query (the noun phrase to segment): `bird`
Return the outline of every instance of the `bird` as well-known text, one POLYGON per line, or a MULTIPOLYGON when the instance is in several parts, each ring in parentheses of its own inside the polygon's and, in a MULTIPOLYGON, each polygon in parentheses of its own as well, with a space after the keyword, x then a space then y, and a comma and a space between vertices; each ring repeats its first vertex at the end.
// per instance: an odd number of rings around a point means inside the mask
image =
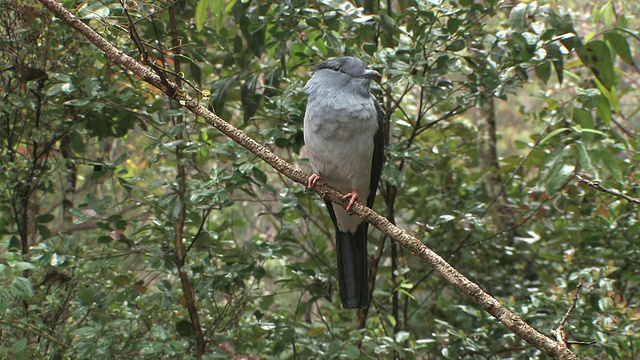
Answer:
POLYGON ((303 125, 304 140, 313 174, 309 177, 307 187, 312 188, 319 179, 344 193, 344 198, 349 200, 346 209, 325 199, 326 206, 335 228, 339 292, 343 307, 347 309, 366 309, 369 305, 369 270, 367 248, 367 237, 368 223, 350 212, 356 200, 364 200, 369 208, 373 205, 384 162, 384 136, 383 113, 379 104, 370 91, 370 80, 381 77, 378 72, 367 68, 367 64, 357 57, 341 57, 322 62, 316 66, 304 89, 308 96, 303 125))

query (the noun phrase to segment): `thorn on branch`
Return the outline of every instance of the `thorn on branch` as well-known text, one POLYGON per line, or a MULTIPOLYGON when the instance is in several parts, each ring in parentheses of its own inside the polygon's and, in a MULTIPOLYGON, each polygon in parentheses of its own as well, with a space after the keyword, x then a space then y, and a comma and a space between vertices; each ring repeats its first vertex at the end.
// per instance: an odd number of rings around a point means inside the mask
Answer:
POLYGON ((565 326, 569 318, 576 307, 580 291, 583 286, 583 277, 581 276, 575 292, 573 298, 572 304, 563 318, 559 323, 557 328, 552 330, 551 332, 556 338, 558 342, 561 342, 567 346, 574 345, 591 345, 596 344, 596 340, 584 341, 575 341, 567 340, 564 332, 565 326))

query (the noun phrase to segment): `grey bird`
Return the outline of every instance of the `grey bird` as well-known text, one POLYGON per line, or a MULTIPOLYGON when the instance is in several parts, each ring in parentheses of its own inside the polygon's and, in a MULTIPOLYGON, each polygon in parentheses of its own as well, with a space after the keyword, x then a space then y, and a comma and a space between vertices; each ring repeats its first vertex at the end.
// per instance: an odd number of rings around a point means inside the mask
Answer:
POLYGON ((369 304, 367 238, 368 224, 359 217, 350 213, 351 208, 357 199, 366 199, 366 206, 372 207, 382 170, 384 156, 383 116, 379 104, 370 92, 370 79, 381 76, 378 72, 368 69, 366 63, 355 57, 343 57, 322 62, 315 67, 314 74, 303 89, 309 96, 304 121, 304 138, 313 173, 307 183, 311 189, 319 178, 345 194, 350 200, 346 209, 329 201, 325 201, 331 218, 335 226, 339 288, 342 305, 346 308, 367 308, 369 304))

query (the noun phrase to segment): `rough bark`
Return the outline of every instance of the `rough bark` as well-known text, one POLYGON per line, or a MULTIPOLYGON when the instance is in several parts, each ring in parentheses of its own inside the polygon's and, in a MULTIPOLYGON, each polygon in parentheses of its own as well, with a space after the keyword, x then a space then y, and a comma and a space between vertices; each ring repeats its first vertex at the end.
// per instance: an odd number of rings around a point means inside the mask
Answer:
POLYGON ((67 168, 67 172, 65 175, 65 183, 63 191, 62 210, 63 214, 62 215, 65 228, 71 228, 73 219, 71 210, 74 206, 74 197, 77 185, 77 166, 71 145, 70 137, 67 133, 60 141, 60 151, 65 161, 65 167, 67 168))
MULTIPOLYGON (((488 169, 483 177, 486 191, 488 195, 494 198, 499 197, 501 190, 501 184, 499 176, 496 171, 499 169, 496 142, 497 144, 496 129, 495 108, 494 98, 490 96, 479 110, 479 120, 477 125, 478 129, 478 159, 480 164, 483 169, 488 169)), ((497 201, 502 202, 498 198, 497 201)))

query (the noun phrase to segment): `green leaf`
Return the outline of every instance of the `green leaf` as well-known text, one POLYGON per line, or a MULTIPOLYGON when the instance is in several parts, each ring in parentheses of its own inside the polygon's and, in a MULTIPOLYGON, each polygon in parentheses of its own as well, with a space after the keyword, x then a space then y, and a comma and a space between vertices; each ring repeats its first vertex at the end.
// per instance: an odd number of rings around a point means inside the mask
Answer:
POLYGON ((259 280, 263 278, 266 274, 266 270, 261 266, 257 266, 252 272, 252 276, 257 279, 259 280))
POLYGON ((555 72, 556 70, 557 79, 559 84, 562 84, 563 80, 564 72, 564 63, 562 59, 562 58, 553 61, 553 65, 555 72))
POLYGON ((308 26, 312 28, 321 28, 322 23, 320 19, 316 17, 311 16, 311 17, 306 18, 305 21, 308 26))
POLYGON ((119 275, 112 279, 115 286, 119 287, 123 287, 127 286, 131 284, 132 280, 128 275, 119 275))
POLYGON ((76 89, 73 85, 73 84, 69 82, 64 82, 66 83, 61 83, 55 84, 50 87, 49 88, 46 93, 47 96, 52 97, 59 94, 60 92, 64 92, 66 94, 70 94, 76 89))
POLYGON ((179 139, 181 140, 177 140, 162 144, 159 144, 158 147, 159 149, 164 150, 173 150, 173 148, 177 147, 185 143, 185 140, 183 139, 179 139))
POLYGON ((382 22, 389 28, 394 28, 396 27, 396 23, 393 17, 392 17, 388 14, 385 12, 383 12, 380 14, 382 22))
POLYGON ((594 134, 604 137, 608 136, 603 132, 598 130, 592 129, 581 129, 578 131, 582 134, 594 134))
POLYGON ((598 300, 598 306, 600 309, 602 311, 606 313, 609 309, 613 308, 614 304, 612 299, 608 297, 603 297, 598 300))
POLYGON ((326 47, 330 49, 334 53, 340 53, 342 52, 343 44, 339 39, 339 35, 333 31, 329 31, 324 33, 323 37, 325 42, 326 47))
POLYGON ((553 194, 566 184, 573 175, 575 169, 575 165, 573 165, 574 157, 573 151, 568 145, 561 150, 555 152, 550 163, 550 168, 547 173, 544 182, 547 194, 553 194))
POLYGON ((521 33, 517 32, 514 32, 510 35, 512 36, 510 42, 513 46, 513 51, 516 62, 525 62, 531 60, 535 54, 534 55, 535 48, 535 44, 530 44, 527 38, 521 33))
POLYGON ((167 207, 167 214, 171 220, 175 220, 179 218, 181 212, 184 205, 181 200, 179 196, 174 196, 170 202, 167 207))
POLYGON ((75 335, 86 341, 87 340, 91 340, 95 338, 98 334, 98 332, 96 328, 90 326, 86 326, 77 329, 73 332, 75 335))
POLYGON ((238 80, 238 76, 232 76, 227 78, 221 79, 215 82, 211 89, 211 97, 213 104, 214 110, 216 114, 222 114, 226 102, 227 96, 230 90, 236 82, 238 80))
POLYGON ((528 6, 526 3, 519 3, 513 8, 509 14, 509 24, 510 28, 514 29, 514 30, 519 32, 527 30, 526 14, 528 6))
POLYGON ((593 129, 594 127, 593 119, 591 113, 591 112, 585 110, 580 108, 574 108, 573 111, 573 120, 577 122, 584 129, 593 129))
POLYGON ((594 74, 608 90, 614 85, 614 68, 610 50, 606 43, 600 40, 594 40, 586 44, 583 49, 585 51, 577 51, 582 61, 591 69, 594 74))
POLYGON ((447 45, 446 49, 447 51, 456 52, 464 49, 466 46, 465 42, 461 39, 456 39, 458 40, 455 40, 451 43, 447 45))
POLYGON ((251 119, 257 111, 262 97, 262 94, 256 91, 258 82, 258 75, 252 76, 243 83, 241 87, 241 100, 243 107, 243 117, 245 124, 248 124, 251 119))
POLYGON ((35 270, 37 269, 36 265, 33 264, 29 262, 19 261, 17 261, 13 266, 14 270, 20 272, 27 270, 35 270))
POLYGON ((459 18, 454 17, 450 17, 447 21, 447 29, 450 34, 453 34, 457 32, 459 28, 460 24, 462 24, 463 21, 459 18))
POLYGON ((146 344, 142 347, 141 352, 144 355, 152 355, 157 354, 162 351, 163 351, 164 345, 162 342, 158 341, 154 341, 146 344))
POLYGON ((600 101, 598 104, 597 111, 605 126, 610 127, 611 119, 611 107, 607 99, 603 96, 600 97, 600 101))
POLYGON ((176 340, 168 342, 166 349, 170 356, 171 355, 178 355, 183 356, 184 354, 188 349, 190 344, 189 341, 183 340, 176 340))
POLYGON ((81 301, 81 304, 85 306, 89 306, 93 304, 94 303, 95 293, 92 289, 88 288, 87 288, 80 290, 78 294, 81 301))
POLYGON ((622 183, 623 181, 623 176, 617 160, 613 156, 609 148, 603 147, 599 149, 599 155, 601 156, 602 162, 604 166, 610 173, 617 182, 622 183))
POLYGON ((577 91, 577 100, 583 104, 585 109, 589 110, 596 108, 602 99, 603 99, 602 92, 597 89, 582 89, 578 88, 577 91))
POLYGON ((578 141, 573 144, 576 151, 577 159, 578 157, 578 162, 589 174, 593 175, 593 179, 599 179, 598 173, 593 165, 590 157, 583 143, 578 141))
POLYGON ((567 164, 560 164, 551 169, 546 184, 546 188, 547 192, 552 194, 559 190, 568 180, 572 177, 575 170, 575 166, 567 164))
POLYGON ((350 359, 358 359, 360 355, 360 349, 356 346, 352 344, 348 345, 346 350, 347 356, 350 359))
POLYGON ((627 40, 623 35, 615 31, 605 32, 604 36, 605 40, 610 44, 621 59, 625 62, 630 65, 634 65, 634 61, 630 46, 627 40))
POLYGON ((29 353, 27 349, 27 338, 22 338, 15 343, 11 349, 14 357, 17 360, 27 360, 32 358, 29 354, 29 353))
POLYGON ((541 145, 559 134, 567 131, 571 131, 571 129, 564 127, 563 127, 553 131, 548 134, 540 141, 539 145, 541 145))
POLYGON ((66 256, 57 254, 58 253, 54 253, 51 258, 50 263, 50 265, 54 267, 58 267, 65 263, 66 259, 66 256))
POLYGON ((55 218, 56 217, 52 214, 44 214, 37 217, 36 218, 36 223, 48 223, 54 220, 55 218))
MULTIPOLYGON (((395 336, 395 341, 398 343, 402 343, 406 341, 410 338, 410 333, 406 331, 399 331, 395 336)), ((476 310, 479 314, 480 311, 476 309, 476 310)))
POLYGON ((13 290, 13 294, 19 297, 24 298, 31 298, 34 294, 33 290, 33 286, 30 279, 21 277, 16 277, 11 285, 11 289, 13 290))
POLYGON ((455 216, 448 214, 443 214, 445 215, 440 215, 436 223, 436 225, 437 225, 452 221, 455 219, 455 216))
POLYGON ((88 99, 73 99, 64 102, 63 105, 77 107, 84 107, 92 103, 92 101, 88 99))
MULTIPOLYGON (((265 24, 257 19, 251 17, 247 15, 241 15, 239 23, 241 32, 246 42, 246 48, 256 57, 260 57, 265 41, 265 24)), ((236 50, 245 49, 245 46, 241 45, 236 50)))
POLYGON ((614 13, 613 8, 611 1, 608 1, 602 6, 600 10, 602 17, 604 20, 606 26, 608 27, 612 26, 614 13))
POLYGON ((598 8, 594 6, 593 10, 592 11, 592 18, 594 22, 599 22, 602 17, 603 8, 598 8))
POLYGON ((169 129, 169 133, 171 136, 172 137, 176 137, 184 132, 185 128, 187 127, 185 121, 174 126, 169 129))
POLYGON ((213 15, 213 22, 217 32, 221 30, 225 24, 224 21, 224 17, 226 12, 225 3, 226 0, 209 0, 209 6, 213 15))
POLYGON ((206 17, 209 0, 199 0, 197 4, 195 14, 196 26, 196 30, 199 32, 203 29, 204 23, 206 17))
POLYGON ((183 319, 184 320, 178 320, 175 325, 176 330, 180 336, 189 337, 193 335, 193 325, 191 325, 191 321, 183 319))
POLYGON ((51 232, 49 228, 49 227, 46 226, 41 224, 37 224, 36 226, 37 230, 41 237, 45 240, 51 237, 51 232))
POLYGON ((7 289, 0 289, 0 318, 3 318, 4 315, 11 302, 11 296, 7 289))
POLYGON ((254 166, 251 170, 254 177, 260 184, 266 184, 268 179, 266 173, 254 166))
POLYGON ((619 113, 619 100, 617 95, 617 91, 615 87, 612 87, 608 98, 609 102, 611 106, 611 110, 616 113, 619 113))
POLYGON ((72 150, 79 153, 83 153, 85 149, 85 144, 82 136, 79 132, 75 130, 70 132, 69 137, 69 138, 71 145, 72 150))
POLYGON ((546 84, 550 78, 551 74, 552 65, 550 61, 546 61, 537 66, 536 69, 536 74, 541 81, 546 84))
POLYGON ((384 180, 389 182, 392 186, 400 186, 402 182, 402 175, 398 168, 396 164, 395 164, 390 161, 386 161, 383 167, 383 176, 382 176, 384 180))

